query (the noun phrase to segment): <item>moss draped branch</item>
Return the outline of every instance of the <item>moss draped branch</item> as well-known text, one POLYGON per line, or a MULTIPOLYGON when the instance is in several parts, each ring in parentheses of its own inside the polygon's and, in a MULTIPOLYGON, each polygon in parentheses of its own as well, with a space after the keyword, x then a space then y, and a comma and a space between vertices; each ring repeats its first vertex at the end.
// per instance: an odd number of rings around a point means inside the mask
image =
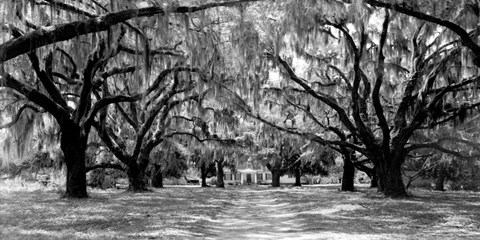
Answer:
POLYGON ((171 8, 155 7, 148 7, 136 9, 131 9, 110 13, 80 21, 77 21, 45 27, 41 27, 38 29, 18 38, 12 39, 0 45, 0 63, 4 62, 38 48, 51 44, 71 39, 81 35, 105 31, 109 30, 111 26, 121 23, 134 18, 152 16, 160 14, 173 13, 188 13, 200 11, 215 7, 228 6, 234 6, 243 3, 259 1, 261 0, 238 0, 232 1, 217 2, 194 6, 180 6, 171 8))

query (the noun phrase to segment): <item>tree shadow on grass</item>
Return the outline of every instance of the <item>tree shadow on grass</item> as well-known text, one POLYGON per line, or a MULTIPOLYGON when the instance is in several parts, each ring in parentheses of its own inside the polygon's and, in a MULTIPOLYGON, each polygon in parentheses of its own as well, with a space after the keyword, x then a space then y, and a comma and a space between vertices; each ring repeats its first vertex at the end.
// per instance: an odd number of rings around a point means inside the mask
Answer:
POLYGON ((479 239, 480 194, 476 193, 460 192, 447 192, 443 193, 419 190, 413 190, 413 197, 406 199, 394 199, 384 198, 369 189, 361 189, 357 192, 341 192, 334 187, 308 187, 298 188, 284 187, 279 189, 267 188, 249 188, 218 190, 214 188, 167 188, 145 193, 134 193, 115 191, 98 191, 91 193, 91 198, 81 200, 61 199, 53 192, 10 192, 6 194, 0 194, 0 234, 3 239, 154 239, 158 238, 179 239, 389 239, 479 239))

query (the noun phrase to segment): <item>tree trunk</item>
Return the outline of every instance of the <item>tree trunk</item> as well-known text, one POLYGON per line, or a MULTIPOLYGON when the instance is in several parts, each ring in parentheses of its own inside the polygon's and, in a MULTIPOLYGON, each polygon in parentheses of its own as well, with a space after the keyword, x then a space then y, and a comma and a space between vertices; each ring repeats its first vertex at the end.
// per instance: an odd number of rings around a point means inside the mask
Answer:
POLYGON ((439 191, 444 191, 444 184, 446 176, 446 168, 444 163, 440 163, 438 166, 437 178, 435 180, 435 186, 434 190, 439 191))
POLYGON ((154 170, 152 176, 151 183, 152 187, 157 188, 163 188, 163 175, 161 169, 161 165, 157 164, 154 165, 154 170))
POLYGON ((280 182, 281 172, 280 170, 276 170, 272 169, 271 171, 272 175, 272 187, 280 187, 280 182))
POLYGON ((145 175, 145 169, 140 167, 136 162, 134 162, 128 166, 127 173, 129 181, 129 186, 128 191, 140 192, 148 190, 147 187, 147 183, 145 175))
POLYGON ((297 166, 296 168, 295 166, 294 172, 295 178, 295 182, 294 186, 301 186, 301 171, 299 166, 297 166))
POLYGON ((216 186, 219 188, 223 188, 225 187, 224 180, 223 164, 223 160, 221 161, 219 160, 215 163, 217 163, 217 177, 216 186))
POLYGON ((370 177, 371 181, 370 186, 370 188, 378 188, 378 184, 379 178, 378 180, 376 168, 374 168, 374 169, 369 177, 370 177))
MULTIPOLYGON (((344 191, 353 191, 355 190, 354 185, 355 172, 355 168, 350 158, 350 156, 344 156, 344 161, 343 172, 341 190, 344 191)), ((352 153, 347 153, 350 154, 352 153)))
POLYGON ((206 170, 206 166, 205 162, 202 162, 200 170, 201 170, 201 187, 208 187, 207 183, 206 182, 206 174, 207 176, 206 170))
POLYGON ((401 164, 403 159, 399 159, 399 155, 391 159, 382 159, 378 161, 379 165, 377 167, 377 176, 379 180, 378 183, 378 190, 386 196, 391 197, 405 197, 409 195, 407 195, 403 181, 401 170, 401 164))
POLYGON ((67 170, 66 189, 64 196, 68 198, 84 198, 88 197, 86 189, 87 189, 86 174, 86 169, 85 158, 87 137, 81 137, 81 132, 79 127, 72 124, 66 126, 62 126, 61 148, 64 154, 64 157, 67 170))

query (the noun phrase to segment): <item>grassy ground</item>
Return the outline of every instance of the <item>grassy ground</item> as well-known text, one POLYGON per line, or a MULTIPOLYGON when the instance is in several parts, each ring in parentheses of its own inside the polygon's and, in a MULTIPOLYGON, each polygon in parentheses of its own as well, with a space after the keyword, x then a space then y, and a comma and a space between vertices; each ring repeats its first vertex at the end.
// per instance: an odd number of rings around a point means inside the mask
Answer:
POLYGON ((52 189, 44 189, 40 186, 31 187, 21 186, 13 188, 0 182, 0 239, 436 239, 480 239, 480 193, 448 192, 441 193, 415 189, 413 198, 401 200, 383 198, 370 189, 360 187, 358 192, 344 193, 337 190, 338 186, 311 186, 300 188, 237 187, 224 189, 189 187, 165 188, 146 193, 128 193, 118 190, 91 190, 89 199, 83 200, 60 199, 58 194, 52 189))

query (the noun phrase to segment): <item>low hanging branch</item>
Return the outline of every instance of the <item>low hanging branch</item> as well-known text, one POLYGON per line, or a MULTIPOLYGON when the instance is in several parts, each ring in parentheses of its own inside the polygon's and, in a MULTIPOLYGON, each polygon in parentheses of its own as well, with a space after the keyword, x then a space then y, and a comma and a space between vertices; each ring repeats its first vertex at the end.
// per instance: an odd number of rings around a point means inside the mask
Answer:
POLYGON ((93 170, 98 169, 106 169, 104 168, 116 169, 124 172, 126 171, 124 167, 123 166, 119 164, 103 163, 103 164, 88 166, 86 166, 85 171, 86 173, 93 170))
POLYGON ((181 6, 168 8, 158 7, 150 7, 135 9, 130 9, 102 15, 97 17, 91 18, 84 20, 44 27, 18 38, 12 39, 0 45, 0 64, 18 56, 47 45, 71 39, 83 35, 91 33, 106 31, 110 29, 110 27, 128 20, 140 17, 147 17, 160 14, 175 13, 188 13, 200 11, 215 7, 228 6, 234 6, 243 3, 259 1, 261 0, 238 0, 234 1, 217 2, 194 6, 181 6))
POLYGON ((480 147, 478 144, 473 143, 466 140, 449 137, 445 137, 447 138, 441 138, 436 141, 432 142, 422 143, 411 144, 411 145, 405 148, 407 153, 418 149, 429 148, 438 150, 438 151, 446 153, 462 159, 474 159, 480 157, 480 153, 475 154, 471 155, 465 155, 461 152, 449 149, 442 146, 442 143, 448 141, 457 142, 468 145, 468 146, 472 147, 478 151, 480 147))
POLYGON ((205 142, 210 141, 219 142, 225 144, 232 145, 237 144, 237 141, 234 139, 222 139, 217 137, 201 138, 195 134, 190 132, 173 132, 168 134, 163 138, 170 138, 179 135, 184 135, 189 136, 195 139, 200 142, 205 142))

